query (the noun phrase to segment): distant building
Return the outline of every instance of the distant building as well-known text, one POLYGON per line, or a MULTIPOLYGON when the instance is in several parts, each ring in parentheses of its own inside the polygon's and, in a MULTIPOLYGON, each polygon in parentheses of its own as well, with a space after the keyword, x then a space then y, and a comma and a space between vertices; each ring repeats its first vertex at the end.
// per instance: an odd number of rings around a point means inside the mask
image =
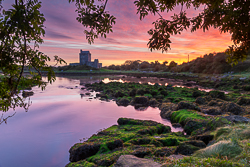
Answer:
POLYGON ((80 63, 71 63, 69 64, 73 66, 80 65, 85 65, 90 66, 96 68, 102 68, 102 63, 99 63, 99 60, 97 59, 94 60, 94 62, 91 62, 91 53, 88 51, 84 51, 80 50, 79 57, 80 63))

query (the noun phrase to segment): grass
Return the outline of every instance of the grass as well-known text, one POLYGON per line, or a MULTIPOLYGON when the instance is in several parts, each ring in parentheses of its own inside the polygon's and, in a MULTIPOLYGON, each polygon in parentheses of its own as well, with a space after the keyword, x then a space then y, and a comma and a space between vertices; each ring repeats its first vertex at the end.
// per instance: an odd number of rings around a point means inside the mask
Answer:
POLYGON ((235 157, 241 153, 243 149, 241 147, 237 142, 229 141, 231 140, 225 141, 227 140, 223 140, 203 149, 197 151, 194 156, 202 158, 214 157, 212 158, 221 157, 226 157, 230 159, 234 157, 235 157))

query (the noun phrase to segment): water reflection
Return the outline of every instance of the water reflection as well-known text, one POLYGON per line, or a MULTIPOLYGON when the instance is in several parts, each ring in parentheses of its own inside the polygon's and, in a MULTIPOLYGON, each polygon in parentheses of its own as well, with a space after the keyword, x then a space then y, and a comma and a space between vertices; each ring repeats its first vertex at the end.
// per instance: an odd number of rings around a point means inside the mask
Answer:
POLYGON ((51 167, 64 166, 68 163, 69 155, 68 151, 70 147, 80 139, 89 137, 100 129, 107 128, 112 125, 117 124, 117 119, 121 117, 148 120, 153 120, 162 123, 171 127, 172 131, 182 131, 182 128, 173 128, 170 121, 160 118, 160 109, 151 107, 143 108, 139 108, 136 111, 133 106, 117 106, 115 101, 101 101, 95 98, 97 92, 90 92, 83 86, 87 83, 99 82, 109 78, 109 81, 116 80, 125 82, 158 83, 162 84, 171 83, 164 79, 153 78, 152 81, 148 78, 122 77, 124 76, 94 76, 92 77, 71 76, 67 77, 57 77, 57 80, 51 85, 49 84, 44 91, 37 87, 32 88, 34 94, 25 100, 25 102, 32 101, 32 104, 29 108, 29 112, 25 112, 20 106, 15 110, 9 110, 4 118, 12 116, 8 121, 8 125, 3 123, 0 127, 1 136, 0 139, 1 146, 0 153, 0 166, 10 166, 14 167, 18 166, 33 167, 51 167), (15 156, 15 161, 12 160, 15 156))

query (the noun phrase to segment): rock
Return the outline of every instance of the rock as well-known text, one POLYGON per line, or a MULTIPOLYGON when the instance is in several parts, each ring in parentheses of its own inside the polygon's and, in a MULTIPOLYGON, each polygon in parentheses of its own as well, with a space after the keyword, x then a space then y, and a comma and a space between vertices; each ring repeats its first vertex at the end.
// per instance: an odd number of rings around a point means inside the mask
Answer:
POLYGON ((177 110, 184 109, 198 110, 199 111, 200 110, 198 106, 195 105, 197 104, 190 102, 186 101, 182 101, 180 102, 179 102, 177 106, 177 110))
POLYGON ((125 98, 122 98, 115 103, 119 106, 128 106, 130 102, 129 100, 125 98))
POLYGON ((174 153, 176 154, 189 155, 193 154, 194 152, 200 149, 200 148, 184 142, 180 144, 176 149, 174 153))
POLYGON ((210 91, 209 94, 212 98, 218 98, 224 100, 225 98, 225 93, 224 92, 216 91, 210 91))
POLYGON ((139 158, 142 158, 147 155, 151 154, 151 149, 144 147, 140 147, 136 149, 131 153, 131 154, 139 158))
POLYGON ((174 153, 174 150, 171 148, 167 147, 163 147, 160 149, 155 151, 154 154, 155 156, 160 157, 165 157, 169 156, 174 153))
POLYGON ((219 108, 221 107, 217 107, 205 106, 201 106, 203 107, 199 107, 201 108, 201 112, 205 114, 212 115, 221 115, 222 113, 221 109, 219 108))
POLYGON ((250 119, 248 118, 236 115, 229 115, 231 116, 226 116, 222 118, 226 118, 228 121, 236 123, 250 123, 250 119))
POLYGON ((205 104, 206 103, 206 99, 203 97, 197 97, 195 102, 198 104, 205 104))
POLYGON ((159 103, 158 102, 156 99, 151 99, 150 101, 149 99, 149 104, 148 102, 149 106, 153 107, 157 107, 159 103))
POLYGON ((239 105, 249 105, 250 103, 250 99, 247 98, 243 96, 242 96, 238 98, 237 97, 237 102, 235 102, 239 105))
POLYGON ((138 125, 153 126, 160 125, 160 123, 154 121, 148 120, 142 120, 127 118, 119 118, 117 121, 118 125, 138 125))
POLYGON ((242 77, 238 79, 242 81, 245 80, 246 78, 247 77, 242 77))
POLYGON ((23 91, 22 96, 25 98, 31 96, 35 95, 34 94, 34 92, 32 91, 23 91))
POLYGON ((133 90, 129 91, 128 95, 129 93, 129 97, 130 96, 134 97, 136 94, 136 89, 131 89, 133 90))
POLYGON ((144 96, 138 96, 140 97, 135 97, 133 103, 136 104, 140 104, 144 106, 148 105, 148 98, 144 96))
POLYGON ((117 91, 114 95, 116 98, 125 96, 125 94, 123 92, 119 91, 117 91))
POLYGON ((211 100, 208 104, 208 106, 217 106, 218 104, 218 102, 214 100, 211 100))
POLYGON ((98 152, 100 148, 100 144, 90 143, 79 143, 77 144, 76 144, 72 147, 71 147, 69 151, 70 155, 70 159, 68 159, 72 162, 74 162, 82 160, 86 158, 94 155, 98 152))
POLYGON ((143 89, 138 89, 136 92, 137 95, 139 95, 143 96, 145 94, 145 90, 143 89))
POLYGON ((182 127, 181 124, 177 123, 172 123, 172 125, 174 128, 178 128, 182 127))
POLYGON ((159 107, 161 111, 160 114, 161 117, 166 119, 170 119, 171 117, 172 112, 177 110, 177 105, 173 103, 169 102, 168 103, 164 103, 159 107))
POLYGON ((232 102, 224 102, 222 106, 221 107, 222 112, 229 112, 235 114, 233 115, 237 115, 241 113, 245 112, 245 109, 237 104, 232 102))
POLYGON ((111 141, 107 143, 107 146, 109 150, 112 150, 116 148, 123 147, 123 141, 120 139, 116 139, 113 141, 111 141))
POLYGON ((135 157, 137 156, 129 155, 121 155, 114 166, 115 167, 161 167, 161 164, 157 163, 152 160, 141 158, 135 157))
POLYGON ((203 94, 199 91, 195 90, 196 91, 193 91, 192 95, 195 99, 196 98, 202 95, 203 94))
POLYGON ((198 136, 194 136, 194 137, 190 139, 195 140, 199 140, 203 141, 206 145, 211 141, 213 140, 214 136, 212 135, 196 135, 198 136))
POLYGON ((190 144, 197 147, 201 148, 205 148, 206 146, 206 145, 203 141, 199 140, 192 140, 184 142, 187 144, 190 144))
POLYGON ((206 122, 204 121, 205 122, 191 120, 187 122, 184 127, 184 131, 189 135, 194 131, 201 128, 206 126, 206 122))

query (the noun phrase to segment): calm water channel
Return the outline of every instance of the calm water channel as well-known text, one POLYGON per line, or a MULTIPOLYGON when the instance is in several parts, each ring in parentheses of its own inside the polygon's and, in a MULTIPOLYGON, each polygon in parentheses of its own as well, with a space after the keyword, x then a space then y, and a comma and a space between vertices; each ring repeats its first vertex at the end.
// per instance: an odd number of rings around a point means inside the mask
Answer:
MULTIPOLYGON (((169 84, 181 86, 181 82, 175 82, 172 80, 153 78, 136 78, 130 77, 122 78, 122 76, 110 77, 102 77, 98 76, 88 77, 81 77, 57 77, 57 79, 52 85, 48 85, 44 91, 37 87, 33 87, 34 95, 29 98, 32 103, 27 113, 21 108, 17 108, 15 111, 11 110, 3 114, 3 118, 16 114, 7 120, 7 124, 0 124, 0 167, 61 167, 66 165, 69 161, 69 155, 68 151, 72 145, 84 138, 88 138, 99 130, 115 124, 118 118, 123 117, 152 120, 171 126, 170 122, 161 118, 159 114, 159 109, 149 107, 144 111, 136 111, 133 106, 124 107, 116 105, 114 101, 104 102, 94 98, 96 92, 91 92, 90 96, 85 96, 86 90, 81 90, 85 83, 118 81, 121 82, 136 82, 153 84, 157 82, 164 85, 169 84)), ((172 128, 172 131, 179 131, 182 129, 176 129, 172 128)))

